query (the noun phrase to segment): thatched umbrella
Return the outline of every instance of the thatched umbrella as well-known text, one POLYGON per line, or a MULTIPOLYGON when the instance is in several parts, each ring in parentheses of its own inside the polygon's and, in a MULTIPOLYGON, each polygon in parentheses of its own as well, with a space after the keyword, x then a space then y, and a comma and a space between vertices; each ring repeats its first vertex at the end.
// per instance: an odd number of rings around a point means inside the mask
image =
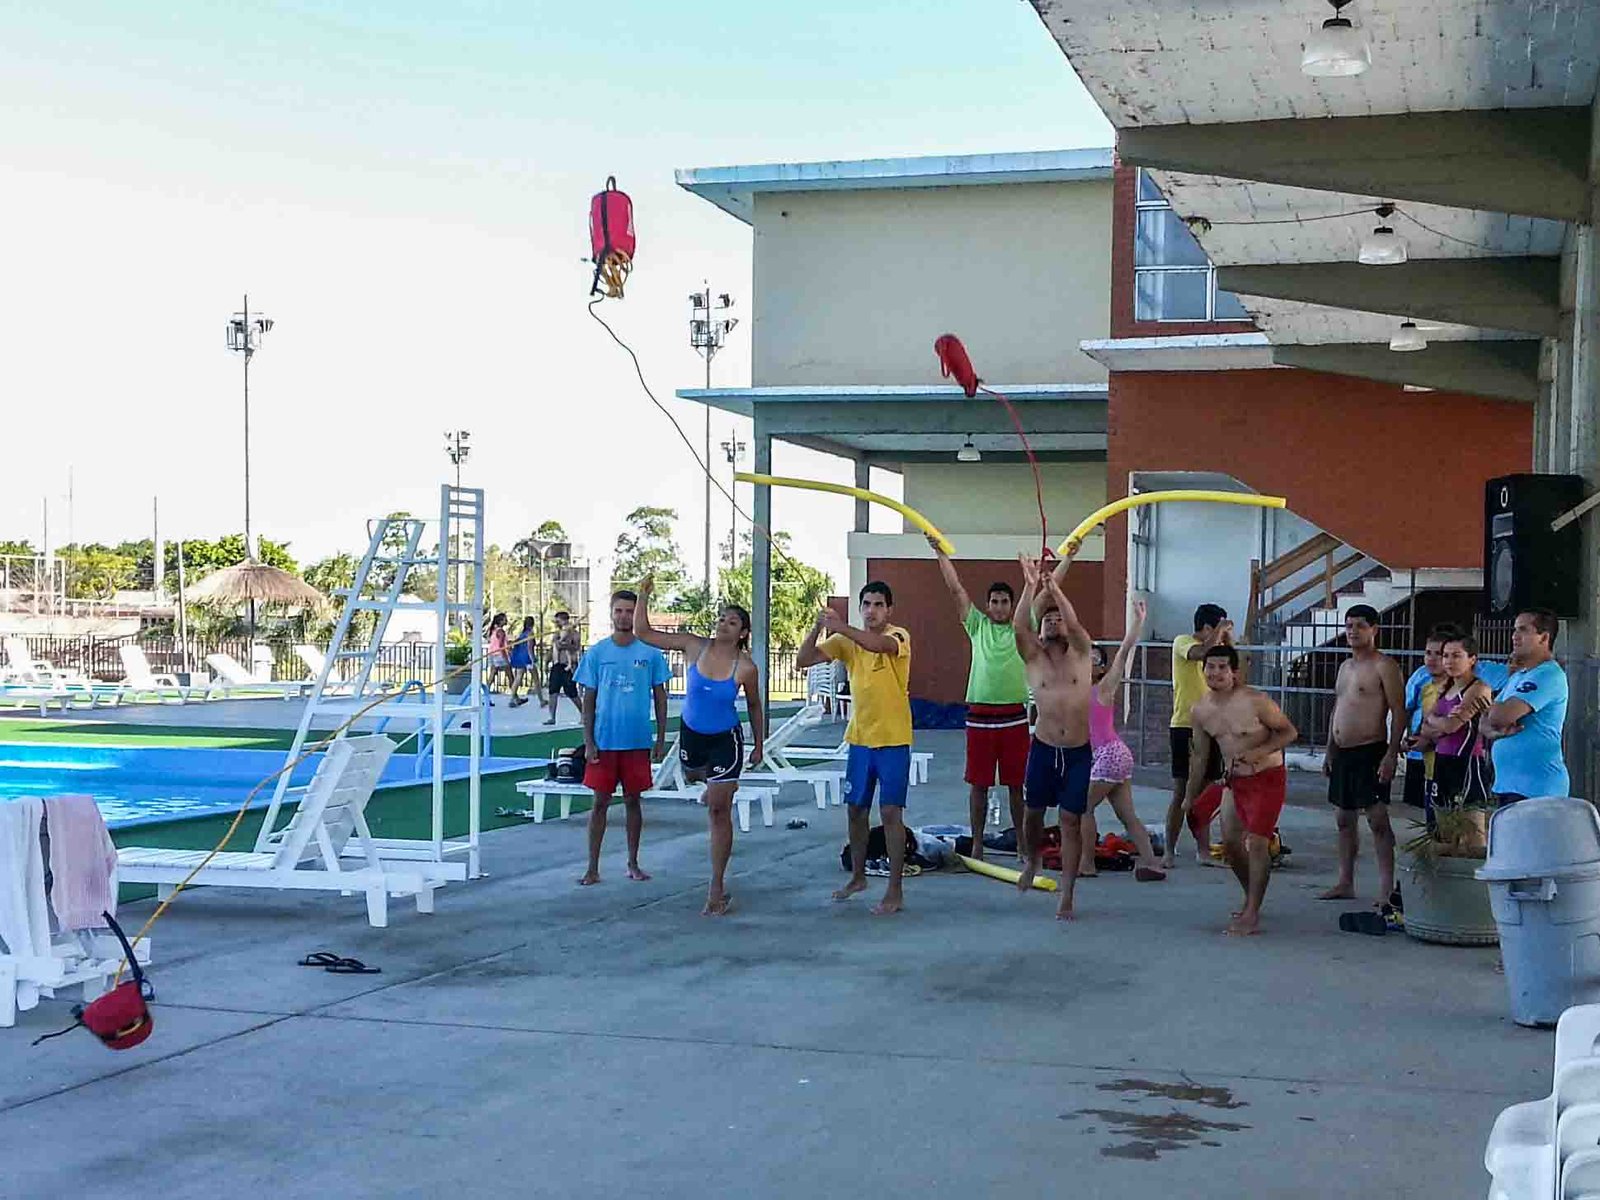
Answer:
POLYGON ((250 635, 253 639, 255 632, 255 609, 257 603, 310 607, 318 607, 325 603, 326 597, 294 573, 250 559, 238 564, 216 570, 189 589, 189 598, 198 602, 222 605, 248 603, 250 612, 250 635))

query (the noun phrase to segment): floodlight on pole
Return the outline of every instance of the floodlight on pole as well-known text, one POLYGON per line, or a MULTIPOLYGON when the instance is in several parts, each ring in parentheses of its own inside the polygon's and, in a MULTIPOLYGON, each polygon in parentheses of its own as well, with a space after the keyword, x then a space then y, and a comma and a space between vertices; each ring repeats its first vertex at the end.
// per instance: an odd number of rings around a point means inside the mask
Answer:
MULTIPOLYGON (((705 388, 709 391, 711 384, 711 361, 723 346, 727 335, 738 325, 738 320, 725 315, 735 302, 728 292, 713 294, 708 283, 704 283, 702 290, 690 294, 691 314, 689 325, 690 344, 705 360, 705 388)), ((705 405, 704 426, 704 461, 706 469, 703 579, 707 597, 713 592, 711 536, 711 406, 708 398, 705 405)))
MULTIPOLYGON (((461 465, 470 455, 470 431, 465 429, 444 430, 445 452, 455 469, 455 485, 458 490, 461 486, 461 465)), ((464 597, 466 592, 465 565, 463 558, 460 528, 455 531, 456 593, 458 599, 464 597)), ((440 586, 448 589, 448 580, 441 570, 440 575, 440 586)))
POLYGON ((227 325, 227 348, 243 357, 244 496, 244 527, 245 555, 248 560, 256 557, 253 538, 251 504, 249 378, 250 364, 254 354, 259 349, 266 334, 273 328, 274 322, 258 312, 252 316, 248 306, 248 294, 244 294, 242 310, 233 314, 227 325))

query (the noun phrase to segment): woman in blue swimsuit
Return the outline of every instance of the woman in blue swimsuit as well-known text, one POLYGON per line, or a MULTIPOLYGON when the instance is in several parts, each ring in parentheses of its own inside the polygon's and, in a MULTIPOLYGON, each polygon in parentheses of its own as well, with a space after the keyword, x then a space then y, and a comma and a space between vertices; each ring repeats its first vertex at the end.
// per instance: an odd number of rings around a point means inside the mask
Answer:
POLYGON ((722 607, 712 636, 708 639, 694 634, 661 632, 650 627, 648 612, 654 577, 648 576, 639 584, 634 633, 641 640, 663 651, 682 650, 686 664, 686 693, 680 721, 680 760, 686 781, 704 783, 710 835, 711 879, 703 915, 720 916, 729 911, 732 899, 723 882, 733 843, 732 804, 744 762, 743 734, 736 701, 741 688, 746 695, 753 745, 748 761, 753 768, 764 759, 763 705, 759 685, 759 673, 747 649, 751 622, 747 610, 735 604, 722 607))

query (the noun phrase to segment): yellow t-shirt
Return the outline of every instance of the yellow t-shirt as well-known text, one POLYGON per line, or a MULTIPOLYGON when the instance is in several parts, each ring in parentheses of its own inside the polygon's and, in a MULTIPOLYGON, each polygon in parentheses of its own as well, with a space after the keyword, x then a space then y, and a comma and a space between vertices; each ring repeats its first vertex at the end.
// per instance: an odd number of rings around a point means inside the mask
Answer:
POLYGON ((1190 633, 1174 638, 1172 653, 1173 708, 1170 726, 1177 728, 1190 728, 1192 707, 1206 694, 1203 661, 1187 659, 1188 651, 1202 642, 1190 633))
POLYGON ((831 635, 818 643, 818 648, 826 657, 844 663, 848 671, 851 699, 851 716, 845 739, 850 744, 873 748, 907 745, 912 743, 912 728, 908 694, 911 647, 908 631, 889 624, 883 632, 899 642, 898 655, 865 651, 845 635, 831 635))

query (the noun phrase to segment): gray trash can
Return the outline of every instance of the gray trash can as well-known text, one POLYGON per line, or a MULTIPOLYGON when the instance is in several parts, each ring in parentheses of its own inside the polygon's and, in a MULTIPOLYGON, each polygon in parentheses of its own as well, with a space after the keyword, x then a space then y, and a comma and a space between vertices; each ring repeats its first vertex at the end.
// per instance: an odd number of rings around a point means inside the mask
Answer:
POLYGON ((1533 798, 1495 811, 1490 820, 1487 861, 1475 876, 1489 883, 1491 906, 1498 929, 1513 1020, 1525 1026, 1553 1026, 1567 1006, 1600 1002, 1600 814, 1589 802, 1576 798, 1533 798))

